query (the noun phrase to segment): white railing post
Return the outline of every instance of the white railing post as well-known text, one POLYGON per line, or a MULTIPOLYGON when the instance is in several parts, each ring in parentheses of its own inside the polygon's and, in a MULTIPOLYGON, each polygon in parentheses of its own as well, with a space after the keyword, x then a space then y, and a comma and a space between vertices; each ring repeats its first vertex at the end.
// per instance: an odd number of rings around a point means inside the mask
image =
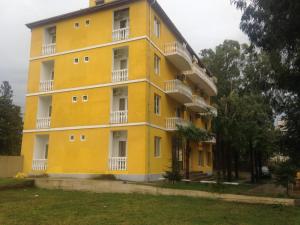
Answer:
POLYGON ((112 73, 112 82, 117 82, 128 81, 128 69, 123 69, 121 70, 114 70, 112 73))
POLYGON ((129 27, 125 28, 124 28, 113 30, 113 41, 118 41, 125 40, 129 38, 129 27))
POLYGON ((44 44, 42 47, 42 55, 48 55, 55 54, 56 52, 56 43, 53 43, 49 44, 44 44))
POLYGON ((41 118, 37 118, 37 128, 40 129, 46 128, 50 128, 51 122, 51 117, 39 117, 41 118))
POLYGON ((116 124, 120 124, 129 122, 128 121, 128 111, 126 110, 124 111, 115 111, 111 113, 111 123, 116 124))
POLYGON ((46 159, 33 159, 32 164, 32 170, 36 171, 40 171, 47 170, 48 164, 48 160, 46 159))
POLYGON ((53 80, 44 80, 46 81, 41 81, 40 84, 40 91, 44 92, 48 92, 53 90, 53 80))

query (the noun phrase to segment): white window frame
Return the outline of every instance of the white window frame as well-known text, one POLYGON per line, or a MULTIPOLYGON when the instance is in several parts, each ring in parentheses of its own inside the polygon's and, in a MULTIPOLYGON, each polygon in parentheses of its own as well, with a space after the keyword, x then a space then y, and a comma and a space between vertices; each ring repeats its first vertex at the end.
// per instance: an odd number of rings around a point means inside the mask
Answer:
POLYGON ((82 102, 88 102, 88 95, 83 95, 82 98, 82 102), (85 98, 86 96, 86 100, 85 98))
POLYGON ((72 96, 72 103, 77 103, 78 101, 78 97, 76 96, 72 96))
POLYGON ((155 16, 154 19, 154 32, 155 36, 159 38, 161 35, 161 23, 159 19, 155 16))
POLYGON ((70 135, 69 138, 70 143, 71 142, 75 142, 75 135, 70 135))
POLYGON ((79 65, 80 59, 78 58, 74 58, 73 61, 73 63, 77 65, 78 63, 79 65), (76 61, 77 61, 77 62, 76 63, 76 61))
POLYGON ((161 142, 162 138, 157 136, 155 136, 154 139, 154 157, 156 158, 160 158, 161 156, 161 142))
POLYGON ((86 139, 86 135, 81 135, 80 137, 80 141, 83 142, 85 142, 87 138, 86 139))
POLYGON ((90 61, 90 57, 89 56, 85 56, 84 58, 84 62, 87 63, 90 61))
POLYGON ((161 62, 161 58, 156 54, 154 54, 154 71, 156 75, 160 75, 161 62))
POLYGON ((154 94, 154 113, 159 116, 161 115, 161 96, 157 94, 154 94))

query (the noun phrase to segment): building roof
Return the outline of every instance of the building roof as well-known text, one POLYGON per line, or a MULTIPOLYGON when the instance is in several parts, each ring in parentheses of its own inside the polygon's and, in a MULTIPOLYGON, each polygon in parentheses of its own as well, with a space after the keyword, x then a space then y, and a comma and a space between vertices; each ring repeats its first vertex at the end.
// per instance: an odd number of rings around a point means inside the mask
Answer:
MULTIPOLYGON (((137 1, 139 0, 116 0, 111 2, 110 2, 99 5, 94 6, 64 14, 46 19, 26 24, 27 27, 31 29, 38 27, 55 23, 64 20, 77 17, 80 16, 89 14, 103 10, 112 8, 137 1)), ((153 8, 161 18, 168 26, 171 30, 176 36, 176 37, 184 43, 186 43, 187 48, 197 59, 200 65, 207 70, 207 73, 211 76, 211 72, 207 69, 205 67, 198 56, 180 32, 156 0, 147 0, 153 8)))

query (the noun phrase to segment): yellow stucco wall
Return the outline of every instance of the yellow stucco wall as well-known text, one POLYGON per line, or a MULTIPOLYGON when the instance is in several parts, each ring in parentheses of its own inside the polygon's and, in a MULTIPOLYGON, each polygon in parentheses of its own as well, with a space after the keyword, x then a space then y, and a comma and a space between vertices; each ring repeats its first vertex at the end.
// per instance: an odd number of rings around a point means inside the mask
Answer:
MULTIPOLYGON (((164 44, 172 42, 177 39, 161 19, 161 35, 159 39, 153 35, 153 21, 154 17, 160 18, 150 7, 146 0, 141 0, 120 8, 129 7, 130 15, 130 40, 119 43, 112 43, 112 26, 114 9, 108 9, 87 15, 61 21, 55 24, 57 34, 56 49, 57 55, 41 57, 41 52, 45 26, 32 29, 31 52, 31 58, 29 66, 28 85, 27 92, 24 129, 22 148, 22 155, 24 155, 24 172, 31 173, 33 154, 36 135, 49 135, 49 143, 48 166, 46 173, 53 174, 121 174, 143 175, 148 174, 161 174, 170 169, 172 148, 172 137, 175 133, 164 130, 166 123, 166 118, 175 116, 175 109, 184 106, 164 93, 165 81, 175 79, 180 72, 167 60, 162 52, 164 44), (128 169, 124 171, 109 171, 108 166, 108 159, 110 144, 110 135, 112 131, 128 131, 128 169), (115 127, 110 125, 110 114, 112 95, 112 89, 116 87, 128 87, 128 122, 131 126, 123 125, 115 127), (129 55, 128 59, 129 83, 112 84, 113 49, 127 47, 129 55), (43 132, 36 129, 36 123, 39 98, 45 96, 52 96, 51 129, 43 132), (40 80, 42 63, 54 60, 54 93, 38 93, 40 80), (161 153, 160 157, 154 157, 154 136, 161 137, 161 153), (161 96, 161 115, 154 115, 154 94, 161 96), (154 73, 154 54, 161 58, 161 67, 159 76, 154 73), (82 102, 82 95, 88 95, 88 102, 82 102), (69 142, 69 135, 75 135, 75 142, 69 142), (83 143, 79 137, 84 134, 88 138, 83 143), (79 102, 73 103, 72 96, 77 96, 79 102), (90 57, 88 64, 83 61, 86 56, 90 57), (79 58, 79 63, 74 65, 74 58, 79 58), (98 125, 106 126, 102 128, 90 128, 98 125), (90 25, 85 25, 86 19, 90 19, 90 25), (79 28, 73 27, 76 22, 80 24, 79 28), (77 127, 90 126, 89 128, 79 128, 77 127), (151 44, 150 38, 155 45, 151 44), (63 130, 54 130, 58 128, 63 130)), ((207 165, 203 167, 198 167, 198 150, 211 151, 211 145, 205 145, 201 147, 193 147, 191 170, 206 172, 212 172, 212 167, 207 165)), ((196 118, 195 113, 187 111, 183 114, 187 120, 192 113, 194 123, 199 127, 204 128, 204 121, 196 118)), ((196 94, 196 86, 186 79, 185 83, 191 87, 194 94, 196 94)), ((209 97, 205 97, 209 104, 209 97)))

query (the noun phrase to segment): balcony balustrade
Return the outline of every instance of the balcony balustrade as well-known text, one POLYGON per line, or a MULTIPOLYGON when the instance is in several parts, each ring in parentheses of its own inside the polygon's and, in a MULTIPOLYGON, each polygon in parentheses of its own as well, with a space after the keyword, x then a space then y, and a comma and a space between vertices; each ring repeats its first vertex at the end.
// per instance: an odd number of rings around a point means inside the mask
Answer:
POLYGON ((40 129, 50 128, 51 122, 51 117, 41 117, 37 119, 37 128, 40 129))
POLYGON ((53 43, 49 44, 44 44, 42 47, 42 55, 48 55, 55 54, 56 52, 56 43, 53 43))
POLYGON ((171 43, 165 44, 164 48, 164 52, 167 58, 178 70, 183 71, 190 70, 191 68, 192 62, 192 58, 189 52, 186 48, 185 46, 178 42, 175 42, 171 43))
POLYGON ((184 75, 186 75, 188 79, 189 79, 202 89, 203 89, 205 93, 206 93, 210 96, 214 96, 217 95, 217 88, 215 83, 214 82, 213 78, 210 78, 203 69, 198 66, 199 65, 194 64, 191 70, 187 71, 184 72, 184 75))
POLYGON ((128 69, 122 69, 120 70, 114 70, 112 73, 112 82, 119 82, 128 81, 128 69))
POLYGON ((110 157, 109 160, 109 169, 112 171, 126 171, 127 169, 127 157, 110 157))
POLYGON ((167 118, 166 121, 166 129, 172 131, 173 131, 177 130, 177 126, 188 126, 188 121, 187 121, 182 118, 176 117, 172 117, 174 118, 167 118))
POLYGON ((125 40, 129 38, 129 31, 130 31, 129 27, 125 28, 122 28, 114 30, 113 31, 112 37, 113 41, 120 41, 125 40))
POLYGON ((33 159, 32 164, 32 170, 37 171, 43 171, 47 170, 48 162, 48 160, 46 159, 33 159))
POLYGON ((192 103, 188 103, 185 105, 191 109, 191 110, 195 112, 200 113, 206 112, 209 106, 207 104, 203 98, 199 96, 195 95, 193 97, 193 101, 192 103))
POLYGON ((46 81, 41 81, 40 84, 40 91, 43 92, 48 92, 53 90, 53 82, 54 84, 53 80, 44 80, 46 81))
POLYGON ((111 113, 111 123, 114 124, 118 124, 127 123, 128 121, 128 111, 115 111, 111 113))
POLYGON ((169 80, 171 81, 166 81, 165 88, 166 93, 176 100, 184 104, 187 103, 191 103, 192 101, 192 97, 193 95, 191 90, 189 87, 179 80, 169 80))

